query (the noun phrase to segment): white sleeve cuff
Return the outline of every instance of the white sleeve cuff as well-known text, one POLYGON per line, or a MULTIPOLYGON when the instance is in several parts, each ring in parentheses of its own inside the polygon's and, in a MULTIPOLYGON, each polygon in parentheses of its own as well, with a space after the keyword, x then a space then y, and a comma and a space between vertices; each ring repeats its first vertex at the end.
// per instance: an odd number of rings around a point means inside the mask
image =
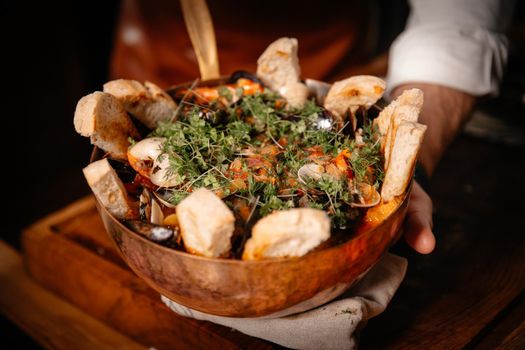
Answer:
POLYGON ((395 41, 390 49, 389 70, 387 78, 388 95, 394 87, 405 83, 412 82, 432 83, 457 89, 478 96, 489 94, 497 95, 507 57, 507 41, 504 35, 498 34, 477 26, 453 24, 434 23, 426 25, 420 25, 405 30, 395 41))

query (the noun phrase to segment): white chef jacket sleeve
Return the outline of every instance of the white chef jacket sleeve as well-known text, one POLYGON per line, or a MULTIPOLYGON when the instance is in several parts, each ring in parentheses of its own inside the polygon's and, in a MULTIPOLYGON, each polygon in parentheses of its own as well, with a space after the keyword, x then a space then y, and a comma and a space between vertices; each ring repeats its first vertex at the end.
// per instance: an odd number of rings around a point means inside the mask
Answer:
POLYGON ((411 9, 406 28, 394 42, 390 49, 388 74, 387 78, 389 90, 404 83, 413 82, 431 83, 454 88, 478 96, 490 94, 496 96, 506 63, 508 43, 504 33, 511 20, 514 2, 509 0, 410 0, 411 9))

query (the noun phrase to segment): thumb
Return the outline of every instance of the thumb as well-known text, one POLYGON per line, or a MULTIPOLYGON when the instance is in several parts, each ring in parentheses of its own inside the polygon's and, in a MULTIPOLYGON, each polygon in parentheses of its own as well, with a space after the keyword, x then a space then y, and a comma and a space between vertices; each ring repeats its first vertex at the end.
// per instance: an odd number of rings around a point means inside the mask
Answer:
POLYGON ((405 235, 404 236, 406 241, 413 249, 422 254, 426 254, 431 253, 434 249, 436 244, 434 235, 432 231, 433 222, 432 221, 432 202, 430 198, 417 182, 414 182, 404 226, 405 235))

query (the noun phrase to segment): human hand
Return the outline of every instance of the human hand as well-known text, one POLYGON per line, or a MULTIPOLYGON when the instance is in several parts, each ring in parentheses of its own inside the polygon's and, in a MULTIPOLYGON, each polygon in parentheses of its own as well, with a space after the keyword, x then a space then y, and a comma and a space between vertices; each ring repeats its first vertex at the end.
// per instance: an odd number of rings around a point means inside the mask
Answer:
POLYGON ((414 181, 408 205, 407 213, 404 224, 404 237, 406 241, 413 249, 422 254, 429 254, 434 250, 435 244, 435 238, 432 230, 433 226, 432 215, 432 201, 429 196, 417 182, 414 181))

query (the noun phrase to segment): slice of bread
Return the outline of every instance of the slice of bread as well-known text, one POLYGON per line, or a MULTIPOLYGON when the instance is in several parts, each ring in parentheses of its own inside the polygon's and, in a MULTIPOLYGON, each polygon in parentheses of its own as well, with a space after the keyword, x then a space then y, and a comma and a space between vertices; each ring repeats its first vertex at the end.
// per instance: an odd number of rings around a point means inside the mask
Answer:
POLYGON ((384 156, 384 169, 387 170, 389 166, 390 158, 394 137, 397 131, 398 127, 402 121, 406 121, 416 123, 418 120, 420 110, 417 106, 400 104, 395 108, 391 118, 391 123, 386 136, 384 156))
POLYGON ((242 258, 245 260, 252 260, 275 257, 296 257, 304 255, 330 237, 330 220, 324 211, 310 208, 295 208, 293 209, 276 211, 260 219, 254 226, 252 230, 252 236, 246 243, 242 258))
POLYGON ((77 132, 83 136, 90 137, 91 143, 105 151, 113 158, 123 160, 127 159, 126 155, 129 144, 129 138, 137 138, 140 136, 123 107, 115 97, 107 93, 101 92, 95 92, 83 97, 78 101, 74 115, 74 125, 77 132))
POLYGON ((231 237, 233 233, 235 219, 233 214, 223 201, 208 189, 200 188, 195 191, 179 203, 176 207, 176 211, 181 231, 182 239, 187 250, 191 253, 208 257, 220 257, 225 256, 230 252, 231 246, 231 237))
POLYGON ((396 108, 401 105, 410 105, 415 107, 421 110, 423 103, 424 98, 423 93, 420 89, 414 89, 405 90, 393 101, 388 105, 379 113, 378 117, 374 119, 374 125, 377 126, 380 136, 381 140, 381 149, 384 154, 386 153, 385 149, 387 136, 390 128, 393 115, 396 108))
POLYGON ((158 86, 150 82, 145 82, 144 85, 137 81, 133 80, 118 79, 106 83, 103 87, 105 92, 109 93, 116 97, 122 104, 126 110, 128 112, 150 129, 156 128, 159 122, 165 120, 175 120, 177 105, 169 95, 158 86))
POLYGON ((106 158, 91 163, 83 169, 84 176, 97 199, 112 215, 119 219, 124 219, 131 216, 134 211, 133 203, 129 199, 125 187, 115 171, 111 166, 106 158))
POLYGON ((283 37, 275 41, 269 45, 259 58, 257 62, 257 75, 263 82, 267 86, 274 91, 278 91, 281 87, 298 82, 300 75, 300 68, 298 58, 298 41, 294 38, 283 37))
POLYGON ((388 202, 397 196, 403 194, 411 179, 410 176, 416 163, 417 155, 427 127, 421 124, 405 121, 401 121, 398 127, 394 137, 392 149, 390 157, 390 166, 386 172, 381 191, 381 196, 384 202, 388 202))
POLYGON ((287 106, 294 108, 301 108, 305 103, 308 99, 310 92, 309 88, 304 84, 300 82, 296 82, 294 83, 290 83, 280 88, 279 93, 285 98, 287 102, 287 106))
POLYGON ((345 115, 350 112, 351 121, 354 131, 356 123, 354 115, 358 108, 363 108, 368 109, 380 99, 385 91, 386 85, 385 81, 375 76, 363 75, 359 76, 354 76, 334 83, 329 90, 324 102, 324 107, 333 114, 337 116, 340 120, 344 120, 345 115))

